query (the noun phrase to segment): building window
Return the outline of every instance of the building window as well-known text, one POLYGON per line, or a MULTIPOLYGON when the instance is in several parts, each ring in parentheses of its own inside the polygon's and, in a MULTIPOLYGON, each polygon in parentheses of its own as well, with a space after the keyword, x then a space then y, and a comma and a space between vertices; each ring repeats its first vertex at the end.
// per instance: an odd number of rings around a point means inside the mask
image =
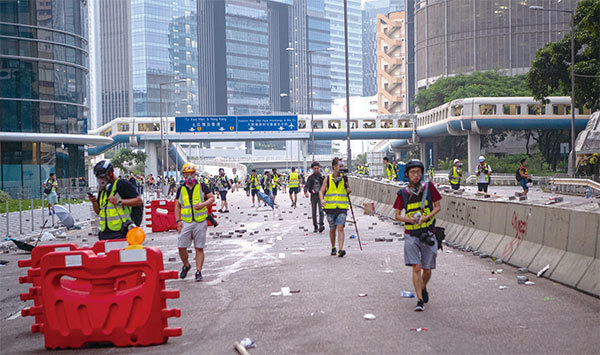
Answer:
POLYGON ((496 114, 496 105, 486 104, 481 104, 483 105, 479 105, 479 110, 481 115, 491 115, 496 114))
POLYGON ((521 106, 518 104, 504 104, 503 107, 503 113, 506 115, 520 115, 521 113, 521 106))
POLYGON ((452 107, 452 116, 461 116, 462 112, 462 105, 456 105, 452 107))
POLYGON ((536 104, 529 104, 531 105, 527 105, 528 109, 528 115, 544 115, 545 113, 545 107, 544 105, 536 104))

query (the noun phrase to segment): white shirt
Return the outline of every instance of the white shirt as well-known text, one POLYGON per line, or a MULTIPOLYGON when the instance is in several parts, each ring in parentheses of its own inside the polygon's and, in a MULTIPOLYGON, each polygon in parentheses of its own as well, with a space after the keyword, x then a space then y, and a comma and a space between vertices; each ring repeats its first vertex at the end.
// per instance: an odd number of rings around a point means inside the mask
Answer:
MULTIPOLYGON (((482 173, 484 172, 482 170, 477 179, 477 183, 488 183, 488 181, 486 179, 486 174, 482 173)), ((489 173, 493 172, 490 165, 486 163, 486 164, 488 172, 489 173)), ((476 169, 480 169, 481 166, 479 164, 476 169)), ((479 170, 476 170, 476 171, 477 172, 479 170)))

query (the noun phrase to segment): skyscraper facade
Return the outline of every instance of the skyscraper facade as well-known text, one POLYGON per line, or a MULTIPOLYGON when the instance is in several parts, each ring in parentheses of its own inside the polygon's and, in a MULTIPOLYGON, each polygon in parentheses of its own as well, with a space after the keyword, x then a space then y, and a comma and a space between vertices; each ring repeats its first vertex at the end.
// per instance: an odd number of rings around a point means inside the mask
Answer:
POLYGON ((570 29, 570 18, 568 13, 541 11, 536 11, 528 8, 533 5, 542 6, 548 9, 567 10, 574 10, 578 0, 547 1, 543 0, 505 0, 487 1, 465 0, 415 0, 416 66, 417 87, 426 87, 440 77, 462 73, 486 70, 501 70, 510 75, 527 73, 537 50, 547 43, 560 40, 570 29))
POLYGON ((54 134, 86 134, 89 107, 87 93, 88 81, 87 3, 79 0, 31 1, 3 0, 0 4, 0 110, 0 131, 5 132, 18 132, 24 135, 17 141, 1 141, 0 146, 0 189, 11 193, 13 197, 38 198, 41 194, 41 184, 54 171, 61 184, 69 184, 71 179, 86 176, 84 145, 64 143, 55 143, 54 134))
MULTIPOLYGON (((343 1, 337 0, 325 0, 325 16, 330 22, 330 36, 331 46, 336 50, 331 53, 331 81, 332 99, 346 97, 345 73, 345 55, 344 26, 344 8, 343 1)), ((347 0, 348 26, 348 39, 350 96, 361 96, 363 93, 362 82, 363 78, 362 71, 362 13, 360 0, 347 0)))

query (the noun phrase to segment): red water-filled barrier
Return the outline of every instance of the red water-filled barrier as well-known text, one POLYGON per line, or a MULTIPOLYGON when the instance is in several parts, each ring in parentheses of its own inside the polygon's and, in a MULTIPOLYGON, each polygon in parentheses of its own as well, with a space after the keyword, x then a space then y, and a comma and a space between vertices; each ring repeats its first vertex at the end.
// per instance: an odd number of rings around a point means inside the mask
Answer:
MULTIPOLYGON (((151 228, 153 232, 162 232, 172 230, 176 230, 177 227, 175 215, 175 200, 153 200, 150 204, 145 206, 146 210, 146 226, 151 228)), ((209 213, 213 213, 213 208, 217 204, 212 204, 207 207, 209 213)), ((207 221, 208 225, 213 225, 208 221, 207 221)))
POLYGON ((167 318, 180 316, 180 309, 166 309, 166 298, 179 298, 179 290, 165 290, 165 279, 177 279, 177 271, 164 271, 162 252, 157 248, 121 249, 128 244, 123 240, 113 241, 100 241, 91 248, 79 248, 76 244, 47 245, 34 248, 31 259, 19 261, 19 267, 30 267, 27 276, 19 278, 21 283, 33 283, 29 293, 20 295, 23 300, 34 299, 34 306, 23 310, 21 315, 37 317, 31 331, 44 333, 46 347, 51 349, 62 348, 76 348, 95 343, 111 343, 117 346, 140 346, 165 343, 170 336, 181 336, 181 328, 168 328, 167 318))

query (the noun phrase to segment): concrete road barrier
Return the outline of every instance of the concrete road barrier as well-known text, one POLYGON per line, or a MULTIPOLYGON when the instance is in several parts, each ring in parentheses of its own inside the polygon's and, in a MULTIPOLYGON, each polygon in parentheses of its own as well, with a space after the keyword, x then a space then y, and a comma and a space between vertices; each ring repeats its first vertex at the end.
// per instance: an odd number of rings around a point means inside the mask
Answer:
MULTIPOLYGON (((550 266, 543 276, 578 289, 584 292, 600 297, 600 208, 593 204, 566 204, 548 206, 530 201, 522 201, 492 200, 473 195, 458 195, 443 193, 442 210, 437 216, 438 225, 446 229, 446 241, 491 255, 517 267, 526 267, 532 272, 537 272, 546 266, 550 266)), ((393 218, 395 213, 393 206, 399 186, 369 179, 351 178, 353 186, 359 187, 354 192, 353 201, 372 202, 376 204, 376 213, 393 218)))

